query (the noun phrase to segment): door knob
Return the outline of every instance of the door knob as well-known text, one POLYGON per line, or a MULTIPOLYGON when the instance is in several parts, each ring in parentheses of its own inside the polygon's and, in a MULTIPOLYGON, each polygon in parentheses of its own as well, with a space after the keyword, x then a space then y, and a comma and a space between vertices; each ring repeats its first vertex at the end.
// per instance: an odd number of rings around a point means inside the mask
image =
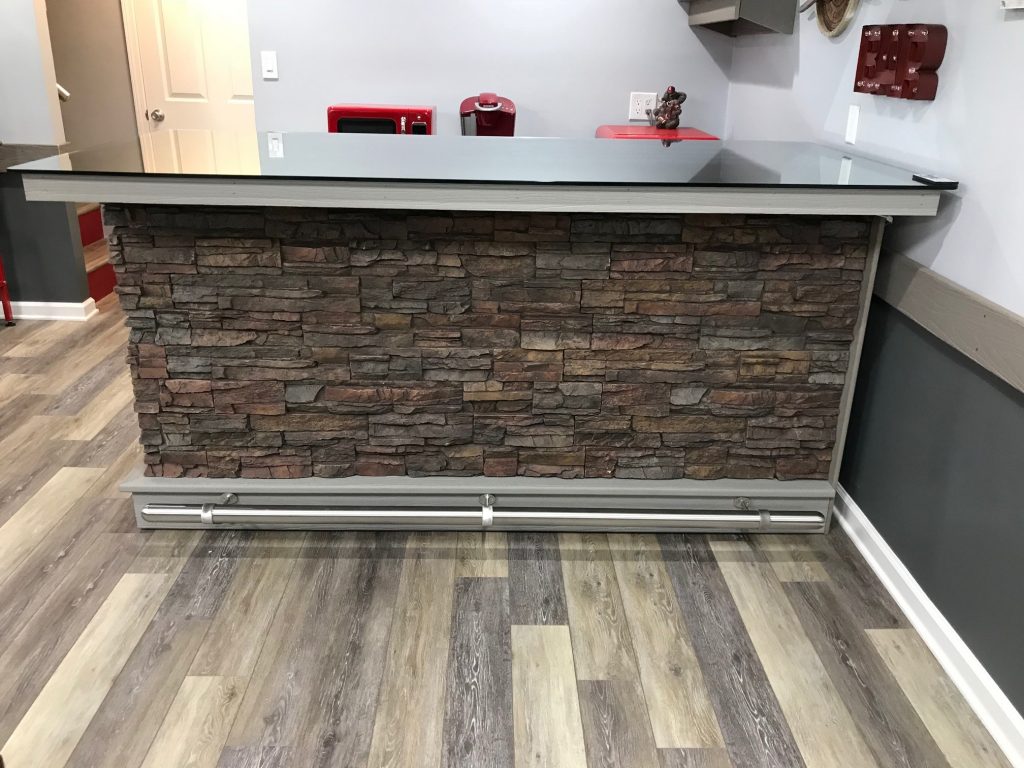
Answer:
POLYGON ((153 121, 158 122, 162 122, 165 118, 165 114, 158 108, 150 111, 150 117, 153 121))

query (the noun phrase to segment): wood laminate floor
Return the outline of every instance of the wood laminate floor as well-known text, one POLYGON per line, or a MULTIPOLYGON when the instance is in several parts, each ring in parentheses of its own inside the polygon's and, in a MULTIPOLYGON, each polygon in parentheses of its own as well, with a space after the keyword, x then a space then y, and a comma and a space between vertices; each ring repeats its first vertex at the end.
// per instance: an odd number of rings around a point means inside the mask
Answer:
POLYGON ((976 768, 1006 763, 922 642, 842 535, 753 537, 680 535, 139 532, 117 483, 140 460, 118 310, 105 300, 101 318, 86 324, 26 322, 0 332, 0 741, 7 768, 176 768, 393 767, 718 768, 755 766, 976 768))

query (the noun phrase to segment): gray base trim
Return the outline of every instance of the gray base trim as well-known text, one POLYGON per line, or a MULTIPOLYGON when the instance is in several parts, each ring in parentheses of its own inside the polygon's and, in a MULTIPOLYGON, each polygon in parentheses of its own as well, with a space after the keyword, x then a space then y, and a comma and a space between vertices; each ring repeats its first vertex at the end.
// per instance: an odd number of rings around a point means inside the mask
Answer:
POLYGON ((305 181, 267 178, 239 179, 157 177, 143 178, 96 175, 23 173, 26 198, 35 201, 97 201, 101 203, 166 204, 200 206, 262 206, 484 211, 659 213, 719 213, 824 215, 935 216, 941 192, 930 189, 852 189, 634 186, 593 186, 403 182, 305 181))
POLYGON ((372 529, 556 530, 725 531, 821 532, 828 528, 835 491, 828 481, 728 480, 632 480, 458 477, 315 478, 271 480, 191 478, 149 478, 138 474, 120 486, 132 494, 138 523, 141 528, 372 529))
POLYGON ((957 284, 901 254, 885 254, 879 266, 875 293, 886 302, 937 337, 1016 389, 1024 392, 1024 318, 957 284))

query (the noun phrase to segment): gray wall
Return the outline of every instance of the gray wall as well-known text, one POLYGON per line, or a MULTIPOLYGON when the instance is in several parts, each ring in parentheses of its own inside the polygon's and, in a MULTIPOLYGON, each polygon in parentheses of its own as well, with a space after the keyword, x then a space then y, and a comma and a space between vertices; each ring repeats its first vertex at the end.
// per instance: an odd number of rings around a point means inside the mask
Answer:
POLYGON ((930 597, 1019 710, 1024 710, 1024 665, 1020 662, 1024 641, 1024 602, 1020 594, 1024 579, 1024 501, 1024 393, 1010 387, 879 299, 873 301, 840 481, 930 597))
POLYGON ((54 71, 47 28, 45 0, 0 0, 0 142, 8 144, 62 144, 64 139, 56 93, 54 71))
POLYGON ((517 135, 591 137, 600 123, 626 123, 629 91, 661 91, 670 83, 689 93, 683 121, 717 134, 724 130, 732 43, 723 35, 689 29, 686 10, 674 0, 437 0, 385 0, 371 1, 305 0, 299 5, 272 0, 249 0, 249 19, 257 129, 262 130, 325 131, 327 105, 340 102, 437 105, 438 133, 459 134, 458 107, 463 98, 485 91, 497 91, 518 103, 517 135), (281 80, 265 82, 259 77, 259 51, 277 50, 281 80))
POLYGON ((65 136, 74 149, 132 137, 137 133, 120 0, 46 0, 50 37, 57 80, 72 93, 71 99, 61 104, 65 136))
POLYGON ((795 36, 765 35, 739 40, 734 51, 729 104, 730 135, 737 138, 814 140, 843 145, 849 105, 861 107, 859 138, 855 149, 959 179, 963 184, 937 217, 901 220, 887 230, 887 249, 903 253, 953 281, 1018 314, 1024 315, 1024 261, 1021 257, 1019 218, 1024 206, 1024 174, 1007 172, 1008 164, 1020 166, 1020 129, 1024 116, 1024 10, 1003 11, 996 0, 874 0, 862 3, 852 26, 836 40, 822 36, 811 13, 801 18, 795 36), (939 94, 936 102, 913 102, 856 93, 852 91, 862 25, 907 22, 946 24, 951 32, 947 56, 939 72, 939 94))

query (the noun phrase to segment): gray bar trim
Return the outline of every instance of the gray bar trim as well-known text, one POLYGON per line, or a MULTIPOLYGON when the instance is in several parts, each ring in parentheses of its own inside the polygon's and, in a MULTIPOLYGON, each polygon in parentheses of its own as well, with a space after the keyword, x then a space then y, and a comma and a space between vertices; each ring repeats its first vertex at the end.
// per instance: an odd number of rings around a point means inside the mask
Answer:
POLYGON ((818 511, 804 514, 664 512, 619 511, 521 510, 496 511, 485 521, 482 511, 377 509, 371 510, 275 507, 259 508, 207 505, 167 505, 147 504, 140 511, 143 524, 211 528, 227 527, 314 529, 432 529, 455 530, 523 530, 740 531, 813 533, 824 531, 826 516, 818 511))
POLYGON ((728 480, 632 480, 458 477, 314 478, 272 480, 193 478, 151 478, 135 475, 120 487, 132 493, 139 527, 216 527, 231 525, 252 528, 365 528, 442 529, 661 530, 728 531, 737 529, 812 532, 825 531, 835 493, 828 481, 728 480), (492 495, 491 507, 484 516, 484 495, 492 495))
POLYGON ((299 180, 257 178, 247 179, 148 177, 23 173, 26 198, 35 201, 166 204, 200 206, 263 206, 432 210, 559 212, 675 213, 723 213, 824 215, 935 216, 941 192, 929 189, 879 190, 797 188, 531 185, 407 182, 400 183, 299 180))
POLYGON ((862 279, 858 318, 854 331, 854 337, 849 350, 849 359, 841 398, 836 438, 834 445, 829 477, 833 484, 837 484, 841 466, 850 419, 870 307, 873 288, 877 273, 885 227, 885 219, 879 218, 873 223, 869 239, 866 262, 862 279))
POLYGON ((1024 392, 1024 318, 953 282, 902 254, 888 252, 881 260, 875 290, 875 294, 928 331, 1019 391, 1024 392))

